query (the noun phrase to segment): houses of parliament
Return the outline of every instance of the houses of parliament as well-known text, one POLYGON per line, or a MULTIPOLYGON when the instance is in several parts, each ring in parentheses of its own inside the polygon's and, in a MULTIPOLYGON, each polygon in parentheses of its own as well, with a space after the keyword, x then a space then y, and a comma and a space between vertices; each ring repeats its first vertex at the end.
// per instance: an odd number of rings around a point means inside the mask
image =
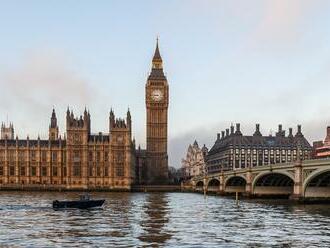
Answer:
POLYGON ((132 121, 129 109, 125 118, 117 118, 112 108, 109 114, 109 133, 105 133, 91 134, 91 117, 89 111, 85 109, 84 113, 79 116, 75 116, 72 110, 68 109, 66 113, 66 135, 61 136, 58 127, 56 113, 54 109, 51 114, 48 139, 20 139, 14 135, 14 125, 1 124, 0 155, 0 188, 16 189, 21 188, 37 188, 70 190, 71 189, 130 190, 133 184, 166 184, 168 179, 167 130, 169 95, 168 83, 163 71, 163 64, 157 41, 155 52, 152 61, 152 68, 145 86, 146 120, 146 149, 136 148, 135 141, 132 137, 132 121))

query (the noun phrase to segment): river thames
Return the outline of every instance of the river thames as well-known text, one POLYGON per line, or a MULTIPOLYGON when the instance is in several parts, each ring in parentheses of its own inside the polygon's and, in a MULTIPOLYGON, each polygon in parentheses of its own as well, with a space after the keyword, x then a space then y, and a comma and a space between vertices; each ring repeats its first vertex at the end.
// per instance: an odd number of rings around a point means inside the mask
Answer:
POLYGON ((240 201, 238 208, 233 199, 216 196, 204 196, 199 194, 183 193, 93 193, 92 198, 105 198, 106 202, 103 208, 90 210, 53 210, 50 203, 55 199, 77 199, 78 193, 16 192, 0 192, 0 246, 17 247, 324 247, 330 247, 330 205, 292 205, 285 201, 247 200, 240 201))

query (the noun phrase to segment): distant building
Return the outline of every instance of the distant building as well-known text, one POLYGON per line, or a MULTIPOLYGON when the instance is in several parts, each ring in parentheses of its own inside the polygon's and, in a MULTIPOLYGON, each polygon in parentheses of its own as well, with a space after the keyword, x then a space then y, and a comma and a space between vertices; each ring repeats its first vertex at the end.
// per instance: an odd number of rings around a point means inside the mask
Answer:
POLYGON ((182 173, 183 178, 190 178, 198 175, 202 175, 206 173, 205 166, 205 159, 208 152, 208 148, 204 145, 201 149, 199 146, 196 140, 193 145, 189 145, 185 159, 182 159, 182 173))
POLYGON ((222 170, 233 170, 242 168, 259 166, 278 163, 282 163, 295 161, 298 157, 297 150, 301 151, 299 155, 301 159, 310 159, 312 154, 312 148, 301 132, 301 126, 298 124, 297 132, 294 136, 290 127, 288 136, 285 136, 285 130, 282 130, 282 125, 279 125, 277 135, 262 136, 260 129, 259 124, 256 124, 256 130, 252 136, 246 136, 241 133, 240 128, 240 124, 236 124, 236 132, 233 126, 226 130, 217 135, 217 139, 207 155, 206 161, 206 165, 208 173, 220 172, 222 170))
POLYGON ((313 142, 313 156, 316 158, 325 158, 330 157, 330 126, 327 127, 327 133, 324 142, 323 141, 319 141, 313 142))
POLYGON ((14 139, 14 127, 12 123, 10 123, 8 127, 3 123, 1 125, 1 139, 14 139))

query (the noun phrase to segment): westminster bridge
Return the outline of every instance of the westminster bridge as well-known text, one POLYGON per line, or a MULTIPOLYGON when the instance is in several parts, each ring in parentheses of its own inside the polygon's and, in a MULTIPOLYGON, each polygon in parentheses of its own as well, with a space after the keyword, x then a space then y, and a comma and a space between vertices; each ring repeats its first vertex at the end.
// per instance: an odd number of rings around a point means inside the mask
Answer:
POLYGON ((185 184, 185 188, 198 192, 202 192, 207 193, 211 192, 220 194, 233 193, 237 192, 247 196, 286 196, 292 199, 302 200, 305 199, 330 199, 330 159, 316 159, 314 160, 297 161, 290 163, 275 164, 228 171, 202 176, 198 176, 191 179, 189 185, 185 184))

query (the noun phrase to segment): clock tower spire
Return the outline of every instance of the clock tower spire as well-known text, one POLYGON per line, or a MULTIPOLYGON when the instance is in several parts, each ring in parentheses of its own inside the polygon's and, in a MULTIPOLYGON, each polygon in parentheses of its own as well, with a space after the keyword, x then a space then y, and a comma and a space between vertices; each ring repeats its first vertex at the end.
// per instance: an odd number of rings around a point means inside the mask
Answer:
POLYGON ((158 38, 157 40, 156 47, 152 62, 152 69, 147 81, 145 89, 146 95, 145 97, 146 101, 146 109, 147 121, 146 125, 147 141, 146 140, 147 148, 147 176, 146 181, 151 184, 163 184, 168 182, 168 165, 167 142, 168 111, 169 97, 169 89, 167 81, 163 71, 163 62, 159 51, 158 38))

